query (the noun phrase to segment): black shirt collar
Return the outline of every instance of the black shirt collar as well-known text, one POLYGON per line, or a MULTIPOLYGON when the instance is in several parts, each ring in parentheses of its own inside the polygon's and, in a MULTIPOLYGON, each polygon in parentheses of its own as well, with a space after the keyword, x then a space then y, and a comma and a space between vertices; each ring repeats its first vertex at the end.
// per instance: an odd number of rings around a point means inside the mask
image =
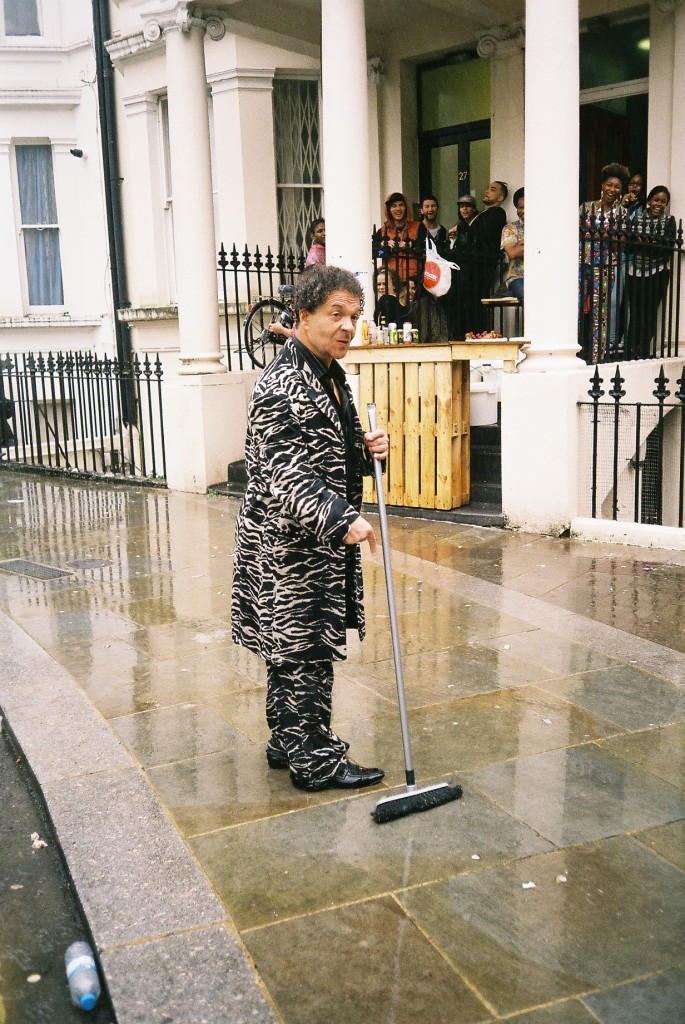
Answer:
POLYGON ((305 346, 299 338, 295 335, 292 339, 297 350, 308 364, 316 376, 324 385, 333 380, 339 385, 343 384, 345 380, 345 375, 343 369, 335 359, 332 359, 330 367, 328 367, 309 349, 305 346))

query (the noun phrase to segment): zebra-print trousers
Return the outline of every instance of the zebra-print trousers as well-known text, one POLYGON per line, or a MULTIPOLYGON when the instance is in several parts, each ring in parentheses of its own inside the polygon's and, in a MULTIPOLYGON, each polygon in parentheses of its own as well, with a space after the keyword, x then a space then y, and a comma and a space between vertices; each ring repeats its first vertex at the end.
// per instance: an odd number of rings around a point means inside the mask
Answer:
POLYGON ((267 686, 266 715, 271 734, 267 747, 267 751, 287 758, 291 776, 295 782, 307 788, 320 789, 332 778, 346 753, 347 745, 330 729, 332 705, 333 669, 331 660, 313 662, 267 663, 267 686))

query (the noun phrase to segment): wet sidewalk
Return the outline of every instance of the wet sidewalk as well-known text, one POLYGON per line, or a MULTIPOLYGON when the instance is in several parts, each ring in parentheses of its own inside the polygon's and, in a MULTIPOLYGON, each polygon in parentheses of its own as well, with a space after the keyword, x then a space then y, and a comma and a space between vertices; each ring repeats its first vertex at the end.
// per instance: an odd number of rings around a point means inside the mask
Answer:
POLYGON ((683 1024, 685 1014, 685 554, 550 539, 426 520, 391 519, 395 579, 415 765, 421 781, 459 781, 465 789, 462 801, 378 827, 369 816, 377 799, 404 780, 382 565, 365 557, 368 637, 336 671, 334 725, 360 763, 382 765, 387 777, 373 792, 304 794, 265 764, 264 671, 259 661, 231 644, 229 608, 235 499, 113 488, 3 472, 0 479, 0 639, 5 670, 0 678, 0 703, 41 785, 98 948, 119 1024, 169 1019, 199 1022, 283 1021, 287 1024, 477 1024, 506 1019, 522 1024, 683 1024))

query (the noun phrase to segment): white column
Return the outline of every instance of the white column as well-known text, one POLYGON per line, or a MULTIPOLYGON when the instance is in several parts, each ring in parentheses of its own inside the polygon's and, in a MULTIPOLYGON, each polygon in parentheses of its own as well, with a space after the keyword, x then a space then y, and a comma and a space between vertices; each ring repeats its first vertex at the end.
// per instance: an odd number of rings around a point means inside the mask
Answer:
POLYGON ((590 370, 577 357, 578 235, 579 83, 578 36, 578 0, 557 0, 551 20, 548 0, 526 0, 525 103, 525 178, 526 200, 525 235, 525 335, 532 341, 520 373, 502 376, 502 503, 504 516, 514 526, 555 535, 567 528, 578 510, 579 434, 578 404, 589 387, 590 370), (549 155, 553 154, 554 174, 549 174, 549 155))
MULTIPOLYGON (((21 317, 24 313, 24 295, 22 289, 22 275, 25 279, 23 248, 24 242, 20 230, 18 203, 15 211, 13 200, 15 191, 13 181, 11 164, 13 156, 10 140, 6 138, 0 140, 0 222, 6 225, 5 250, 3 265, 3 272, 0 276, 0 313, 4 316, 21 317)), ((2 351, 6 349, 8 343, 2 342, 2 351)))
POLYGON ((322 34, 322 127, 326 230, 326 254, 328 263, 342 266, 359 275, 366 294, 367 309, 371 307, 373 299, 370 279, 371 259, 371 237, 367 63, 364 0, 346 0, 344 17, 340 16, 340 0, 321 0, 322 34))
POLYGON ((226 373, 226 366, 220 362, 219 314, 211 172, 207 87, 204 52, 204 27, 192 21, 182 27, 180 23, 164 26, 168 99, 170 160, 173 197, 175 251, 181 369, 181 374, 226 373))
POLYGON ((673 78, 670 188, 671 192, 671 210, 682 217, 685 206, 685 1, 676 0, 674 14, 674 55, 673 78))
POLYGON ((122 102, 125 114, 126 145, 125 150, 126 166, 122 167, 126 194, 127 229, 136 239, 127 249, 127 265, 130 302, 134 306, 167 304, 173 295, 170 285, 173 268, 167 268, 167 254, 164 231, 164 211, 162 206, 163 178, 159 137, 159 98, 149 93, 123 97, 122 102), (128 153, 136 155, 129 162, 128 153))
POLYGON ((276 171, 273 133, 270 129, 273 119, 273 68, 245 69, 234 68, 209 76, 212 92, 215 133, 216 178, 220 183, 219 197, 222 240, 228 251, 235 242, 239 252, 246 243, 251 252, 257 244, 263 254, 269 244, 274 252, 278 247, 278 219, 276 193, 276 171))
POLYGON ((525 178, 526 200, 525 305, 526 337, 532 341, 524 367, 526 371, 548 371, 577 367, 578 257, 578 211, 577 182, 579 155, 579 77, 578 0, 557 0, 551 18, 548 0, 526 0, 525 103, 525 178), (550 177, 549 154, 554 158, 554 172, 550 177))
POLYGON ((671 185, 671 125, 673 118, 674 88, 674 20, 672 3, 664 4, 663 0, 653 0, 650 7, 649 105, 648 150, 647 183, 648 187, 659 184, 671 185))

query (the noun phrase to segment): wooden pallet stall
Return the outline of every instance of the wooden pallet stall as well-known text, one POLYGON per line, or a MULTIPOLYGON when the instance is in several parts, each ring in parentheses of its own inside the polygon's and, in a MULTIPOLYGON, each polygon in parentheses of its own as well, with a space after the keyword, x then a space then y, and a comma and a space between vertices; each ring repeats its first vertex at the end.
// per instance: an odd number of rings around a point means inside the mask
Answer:
MULTIPOLYGON (((375 401, 379 425, 385 426, 390 438, 390 450, 385 478, 386 500, 389 506, 449 510, 470 503, 470 360, 502 360, 504 372, 515 372, 521 349, 527 344, 526 340, 501 338, 427 345, 367 346, 350 348, 344 367, 349 374, 358 375, 360 417, 367 430, 366 405, 375 401)), ((372 478, 365 480, 364 500, 375 504, 376 496, 372 478)))
MULTIPOLYGON (((391 440, 385 482, 388 505, 423 508, 450 509, 469 502, 469 385, 468 362, 451 360, 449 345, 364 349, 364 361, 358 364, 360 409, 363 418, 368 402, 376 402, 378 423, 385 425, 391 440), (376 358, 367 358, 372 351, 378 353, 376 358)), ((364 500, 376 503, 373 481, 369 477, 365 483, 364 500)))

